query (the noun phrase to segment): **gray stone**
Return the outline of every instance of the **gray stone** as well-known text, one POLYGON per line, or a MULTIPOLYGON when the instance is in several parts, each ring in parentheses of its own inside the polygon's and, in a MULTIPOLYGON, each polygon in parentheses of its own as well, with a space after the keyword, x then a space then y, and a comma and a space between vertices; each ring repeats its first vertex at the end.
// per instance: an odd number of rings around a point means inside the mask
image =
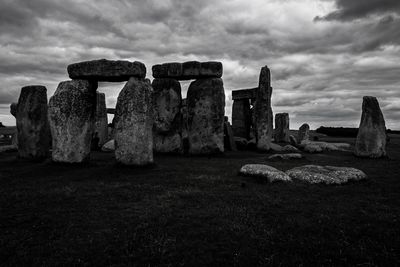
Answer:
POLYGON ((182 134, 182 123, 181 104, 182 100, 180 83, 174 79, 161 79, 155 78, 152 85, 154 90, 153 97, 154 124, 153 129, 153 133, 154 151, 161 153, 183 153, 182 134))
POLYGON ((270 149, 273 151, 277 152, 281 152, 283 149, 283 147, 279 145, 274 143, 270 143, 270 149))
POLYGON ((273 117, 271 105, 271 100, 272 88, 270 82, 270 69, 266 66, 261 69, 259 80, 259 86, 256 92, 256 100, 254 109, 255 123, 256 131, 257 149, 261 151, 267 151, 270 149, 273 130, 273 117))
POLYGON ((293 179, 304 181, 313 184, 317 183, 334 184, 341 184, 346 183, 350 181, 355 181, 362 180, 367 178, 366 174, 360 170, 354 168, 346 167, 323 166, 313 165, 304 165, 306 166, 297 167, 286 171, 286 174, 290 176, 293 179))
POLYGON ((82 79, 98 81, 113 82, 120 82, 129 80, 129 78, 133 77, 142 78, 144 79, 146 75, 146 68, 144 64, 140 62, 136 61, 135 62, 116 60, 118 61, 111 60, 102 59, 98 60, 86 61, 72 64, 67 67, 68 72, 70 79, 82 79))
POLYGON ((377 99, 371 96, 364 96, 363 99, 362 110, 362 114, 359 128, 354 151, 355 155, 361 157, 377 158, 386 156, 386 137, 387 139, 385 121, 377 99))
POLYGON ((297 147, 298 143, 297 144, 297 139, 292 135, 289 136, 290 145, 295 146, 293 147, 297 147))
POLYGON ((298 133, 297 139, 297 143, 300 143, 306 140, 306 141, 309 140, 309 132, 310 128, 308 124, 305 123, 299 128, 298 133))
POLYGON ((96 100, 95 121, 95 130, 94 130, 97 134, 99 138, 99 146, 101 146, 108 141, 108 121, 106 105, 105 94, 103 93, 96 92, 96 100))
MULTIPOLYGON (((237 151, 236 145, 234 137, 233 131, 230 124, 227 120, 225 120, 224 125, 224 150, 227 151, 237 151)), ((227 118, 226 116, 225 118, 227 118)))
POLYGON ((95 119, 95 105, 96 97, 95 92, 98 83, 85 80, 62 81, 58 86, 56 91, 49 101, 49 119, 52 138, 52 158, 54 162, 75 163, 80 163, 89 160, 90 156, 91 141, 93 135, 95 119))
POLYGON ((299 152, 299 151, 300 150, 295 147, 291 145, 287 145, 283 147, 282 150, 284 152, 290 152, 294 153, 299 152))
POLYGON ((235 143, 238 150, 246 150, 248 146, 248 142, 247 139, 240 137, 234 137, 235 143))
POLYGON ((268 165, 260 164, 248 164, 243 166, 240 170, 240 174, 247 176, 262 178, 269 182, 285 181, 286 182, 291 181, 291 178, 284 172, 280 171, 275 168, 268 165))
POLYGON ((11 145, 4 145, 0 146, 0 153, 7 152, 13 152, 18 150, 18 149, 17 145, 13 144, 11 145))
POLYGON ((32 86, 27 86, 22 88, 21 91, 16 109, 16 118, 18 141, 18 158, 32 159, 32 160, 45 158, 49 155, 50 135, 49 126, 47 116, 48 109, 47 100, 47 91, 46 87, 37 85, 32 86))
POLYGON ((147 165, 153 163, 153 135, 152 131, 153 125, 153 113, 152 115, 153 104, 152 95, 153 91, 152 86, 145 82, 136 78, 131 78, 125 85, 118 97, 115 113, 114 125, 115 137, 115 157, 118 162, 127 165, 147 165))
POLYGON ((256 90, 257 92, 258 88, 250 88, 252 89, 247 89, 233 90, 232 93, 232 100, 248 100, 255 99, 256 97, 256 90))
POLYGON ((240 137, 242 137, 248 139, 250 135, 251 122, 250 105, 249 100, 247 99, 244 99, 240 100, 236 100, 233 102, 232 111, 232 128, 235 136, 240 137))
POLYGON ((221 62, 206 62, 188 61, 190 62, 180 63, 176 62, 154 65, 152 68, 154 78, 173 78, 177 80, 204 79, 205 78, 218 78, 222 77, 223 67, 221 62))
POLYGON ((318 153, 324 151, 345 151, 350 149, 351 148, 350 144, 344 143, 331 143, 320 141, 315 141, 303 140, 299 145, 299 147, 303 148, 304 151, 310 153, 318 153))
POLYGON ((12 103, 10 106, 10 114, 14 116, 15 117, 16 117, 17 109, 18 104, 16 103, 12 103))
POLYGON ((209 154, 224 152, 224 117, 225 97, 223 83, 222 79, 218 78, 196 80, 190 84, 187 95, 188 126, 189 153, 194 155, 209 154))
POLYGON ((101 149, 104 152, 114 152, 115 150, 115 140, 113 139, 109 141, 104 144, 101 149))
POLYGON ((304 157, 301 154, 297 153, 289 153, 285 154, 275 154, 268 157, 269 160, 286 160, 297 159, 301 159, 304 157))
POLYGON ((290 141, 289 136, 289 114, 287 113, 277 113, 275 116, 275 135, 274 133, 275 138, 275 142, 284 142, 288 143, 290 141))

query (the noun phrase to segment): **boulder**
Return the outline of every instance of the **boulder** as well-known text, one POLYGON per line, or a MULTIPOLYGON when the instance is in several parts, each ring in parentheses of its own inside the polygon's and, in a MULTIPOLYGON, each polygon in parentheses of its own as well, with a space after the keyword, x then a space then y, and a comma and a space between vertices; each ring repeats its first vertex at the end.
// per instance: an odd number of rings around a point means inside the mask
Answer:
POLYGON ((385 121, 377 99, 371 96, 364 96, 363 99, 362 110, 362 114, 360 124, 356 141, 355 146, 354 155, 361 157, 377 158, 386 156, 386 137, 387 139, 385 121))
POLYGON ((297 144, 297 139, 293 136, 295 135, 290 135, 289 138, 290 145, 293 145, 291 146, 297 147, 298 143, 297 144))
POLYGON ((115 155, 117 162, 127 165, 147 165, 153 163, 153 135, 152 131, 153 125, 153 116, 152 112, 153 106, 153 101, 152 97, 153 91, 152 86, 142 80, 135 78, 131 78, 125 85, 118 96, 115 113, 114 124, 115 146, 115 155))
POLYGON ((52 138, 52 158, 54 162, 75 163, 80 163, 89 160, 90 156, 91 141, 93 136, 95 117, 95 109, 97 82, 93 82, 86 80, 73 80, 61 82, 58 86, 56 91, 49 101, 49 119, 52 138))
POLYGON ((204 79, 205 78, 221 78, 223 71, 223 67, 221 62, 206 62, 188 61, 190 62, 180 63, 174 62, 155 65, 152 68, 154 78, 173 78, 177 80, 204 79))
POLYGON ((304 157, 299 153, 288 153, 286 154, 275 154, 268 157, 269 160, 286 160, 297 159, 301 159, 304 157))
POLYGON ((135 62, 116 60, 118 61, 111 60, 101 59, 99 60, 86 61, 72 64, 67 67, 68 72, 70 79, 81 79, 98 81, 107 82, 120 82, 129 80, 131 77, 135 77, 144 79, 146 75, 146 68, 144 64, 140 62, 136 61, 135 62))
POLYGON ((297 143, 301 143, 301 142, 309 140, 309 132, 310 128, 308 124, 305 123, 299 128, 298 133, 297 139, 297 143))
POLYGON ((209 79, 200 79, 195 81, 190 84, 187 94, 188 126, 189 154, 195 155, 219 153, 224 152, 224 119, 225 97, 223 83, 222 79, 218 78, 211 78, 209 79))
POLYGON ((153 106, 154 118, 153 133, 154 151, 161 153, 183 153, 182 134, 182 121, 181 106, 182 100, 180 83, 174 79, 163 79, 155 78, 152 84, 154 92, 153 95, 153 106))
POLYGON ((314 184, 318 183, 333 184, 341 184, 346 183, 350 181, 355 181, 362 180, 367 178, 366 174, 360 170, 354 168, 346 167, 323 166, 313 165, 304 165, 306 166, 296 167, 285 172, 293 179, 300 180, 309 183, 314 184))
POLYGON ((242 137, 248 139, 250 135, 251 120, 250 107, 250 103, 248 99, 242 99, 240 100, 234 100, 232 108, 232 128, 235 136, 240 137, 242 137))
POLYGON ((115 150, 115 140, 113 139, 109 141, 104 144, 101 149, 104 152, 114 152, 115 150))
POLYGON ((281 152, 283 149, 283 147, 279 145, 274 143, 270 143, 270 149, 273 151, 277 152, 281 152))
POLYGON ((288 175, 281 171, 271 166, 262 164, 247 164, 242 167, 239 172, 241 175, 254 177, 261 178, 268 182, 286 181, 285 182, 291 181, 291 179, 288 175))
POLYGON ((303 148, 304 151, 308 153, 319 153, 323 152, 323 150, 321 146, 317 145, 318 144, 308 143, 310 144, 306 144, 303 148))
POLYGON ((350 144, 344 143, 331 143, 320 141, 315 141, 303 140, 299 145, 299 147, 303 148, 304 151, 311 153, 316 153, 324 151, 345 151, 350 149, 351 148, 350 144))
POLYGON ((277 113, 275 116, 275 133, 274 131, 275 142, 282 142, 289 143, 290 139, 289 138, 289 114, 287 113, 277 113))
POLYGON ((295 147, 291 145, 287 145, 283 147, 282 150, 284 152, 290 152, 295 153, 300 152, 298 151, 300 150, 295 147))
POLYGON ((10 114, 14 116, 15 118, 16 116, 18 103, 12 103, 10 106, 10 114))
POLYGON ((266 66, 261 69, 259 80, 259 86, 256 92, 256 97, 254 109, 255 130, 256 134, 257 145, 257 149, 261 151, 267 151, 270 149, 273 130, 273 117, 271 105, 271 101, 272 89, 270 81, 270 69, 266 66))
POLYGON ((105 94, 103 93, 96 92, 96 100, 95 121, 95 130, 94 130, 97 135, 99 139, 99 146, 101 146, 108 141, 108 119, 106 105, 105 94))
POLYGON ((47 97, 47 91, 46 87, 37 85, 27 86, 22 88, 15 111, 17 128, 18 150, 18 157, 33 160, 46 158, 49 154, 50 142, 50 133, 47 115, 48 110, 47 97))

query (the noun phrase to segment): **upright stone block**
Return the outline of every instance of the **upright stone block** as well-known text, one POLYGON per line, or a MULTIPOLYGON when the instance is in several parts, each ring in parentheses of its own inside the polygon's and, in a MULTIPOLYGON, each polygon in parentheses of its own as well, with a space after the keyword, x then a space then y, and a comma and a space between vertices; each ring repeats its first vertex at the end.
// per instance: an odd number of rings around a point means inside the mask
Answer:
POLYGON ((183 153, 182 136, 182 123, 181 104, 182 100, 180 83, 174 79, 156 79, 153 80, 153 85, 154 123, 153 129, 154 151, 161 153, 183 153))
POLYGON ((71 81, 65 81, 60 83, 56 91, 49 101, 49 115, 50 127, 52 135, 52 158, 54 162, 73 163, 81 163, 90 159, 90 154, 91 142, 93 134, 95 121, 96 97, 97 82, 91 82, 87 80, 73 80, 71 81))
POLYGON ((240 100, 234 100, 232 108, 232 129, 235 136, 244 138, 249 139, 250 135, 251 121, 252 120, 250 112, 250 104, 248 99, 242 99, 240 100))
POLYGON ((36 160, 34 159, 42 159, 48 156, 49 152, 50 139, 48 119, 47 118, 48 107, 47 102, 47 89, 43 86, 33 85, 35 86, 27 86, 22 88, 19 98, 17 106, 11 107, 11 112, 15 114, 16 118, 18 141, 18 157, 21 158, 36 160))
POLYGON ((289 124, 289 114, 287 113, 279 113, 275 115, 275 133, 274 138, 275 136, 275 142, 284 142, 289 143, 290 139, 289 124))
POLYGON ((308 124, 306 123, 302 125, 301 126, 298 131, 297 139, 297 143, 300 144, 304 141, 308 141, 309 139, 309 134, 310 128, 308 124))
POLYGON ((105 94, 103 93, 96 92, 96 101, 95 122, 95 133, 97 133, 99 140, 99 146, 101 146, 108 141, 108 121, 106 103, 105 94))
POLYGON ((270 149, 273 130, 273 117, 271 105, 271 101, 272 89, 270 81, 270 71, 268 67, 264 66, 261 70, 259 80, 259 86, 256 92, 256 98, 254 110, 255 124, 255 129, 257 145, 257 149, 260 151, 267 151, 270 149))
POLYGON ((355 155, 361 157, 377 158, 386 156, 386 130, 385 121, 377 99, 371 96, 364 96, 363 99, 362 110, 362 114, 354 151, 355 155))
POLYGON ((232 128, 228 120, 228 117, 225 117, 224 128, 224 150, 227 151, 237 151, 236 142, 235 144, 235 139, 232 128))
POLYGON ((210 78, 208 79, 200 79, 195 81, 190 84, 187 95, 188 125, 189 153, 193 155, 211 154, 224 152, 224 118, 225 96, 222 78, 210 78))
POLYGON ((131 78, 125 85, 118 97, 115 113, 114 123, 115 141, 115 156, 117 161, 126 165, 147 165, 153 163, 153 135, 152 131, 153 125, 153 116, 152 111, 153 107, 152 98, 153 90, 151 85, 139 79, 131 78))

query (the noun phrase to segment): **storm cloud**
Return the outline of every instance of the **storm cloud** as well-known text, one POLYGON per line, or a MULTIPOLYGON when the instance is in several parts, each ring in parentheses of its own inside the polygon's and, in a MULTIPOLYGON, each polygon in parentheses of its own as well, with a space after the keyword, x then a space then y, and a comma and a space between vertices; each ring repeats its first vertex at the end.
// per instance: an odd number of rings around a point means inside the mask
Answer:
MULTIPOLYGON (((389 128, 400 128, 398 107, 400 103, 399 85, 400 60, 400 2, 385 0, 350 1, 340 0, 284 0, 251 0, 192 1, 184 0, 117 1, 39 0, 32 1, 18 0, 0 0, 0 92, 1 118, 5 124, 14 124, 13 117, 8 114, 7 105, 18 100, 20 87, 30 84, 44 84, 48 89, 48 97, 53 94, 59 82, 68 79, 66 68, 68 64, 84 60, 104 58, 142 61, 147 67, 147 77, 151 78, 151 66, 163 62, 197 60, 202 61, 215 60, 223 62, 226 99, 226 114, 230 117, 232 104, 231 89, 254 88, 257 84, 261 66, 268 65, 272 71, 273 101, 274 112, 289 112, 293 129, 306 121, 314 128, 320 126, 358 126, 363 95, 372 95, 378 97, 389 128)), ((101 83, 99 90, 106 93, 108 107, 114 106, 119 92, 123 84, 101 83)), ((189 83, 184 82, 183 91, 184 97, 189 83)))

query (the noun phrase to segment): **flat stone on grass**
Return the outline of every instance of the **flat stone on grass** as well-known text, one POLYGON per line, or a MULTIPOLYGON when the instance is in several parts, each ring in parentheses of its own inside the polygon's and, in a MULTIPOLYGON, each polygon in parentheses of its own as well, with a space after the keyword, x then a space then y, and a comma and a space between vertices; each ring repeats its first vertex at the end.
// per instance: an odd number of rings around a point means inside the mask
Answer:
POLYGON ((246 176, 262 178, 269 182, 285 181, 286 182, 291 181, 291 179, 288 175, 281 171, 271 166, 262 164, 248 164, 243 166, 240 170, 239 174, 246 176))

